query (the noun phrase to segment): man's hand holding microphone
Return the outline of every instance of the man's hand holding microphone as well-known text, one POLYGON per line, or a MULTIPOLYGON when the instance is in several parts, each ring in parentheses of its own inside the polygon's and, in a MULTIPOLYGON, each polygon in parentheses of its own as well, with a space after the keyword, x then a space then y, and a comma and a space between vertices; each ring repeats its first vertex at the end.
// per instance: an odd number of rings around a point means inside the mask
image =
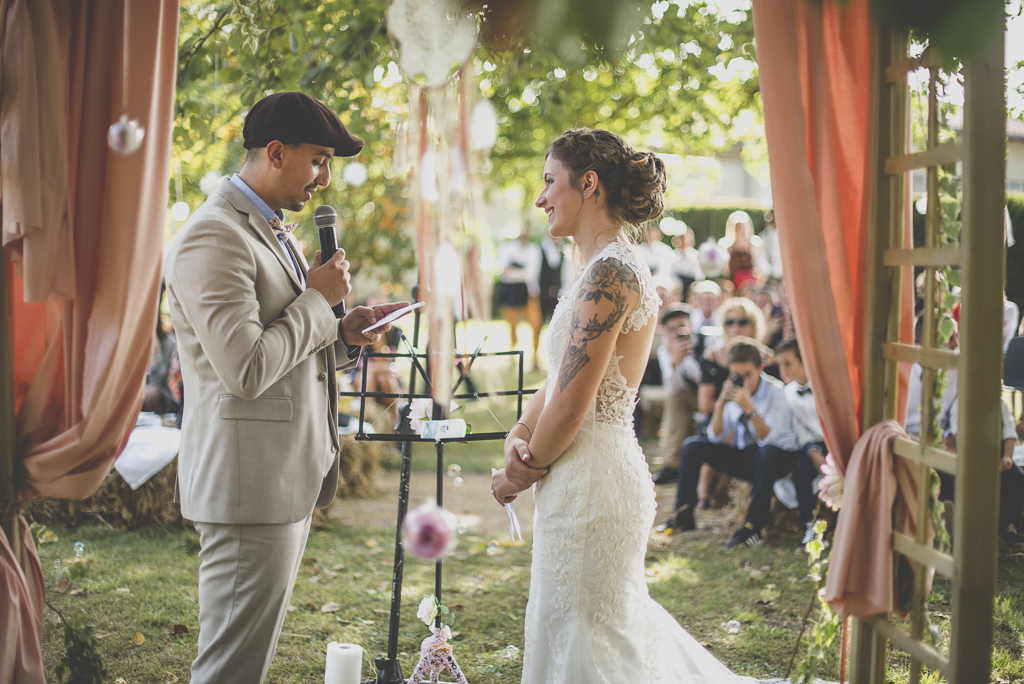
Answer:
POLYGON ((337 247, 335 228, 337 215, 333 208, 323 205, 316 210, 314 218, 319 230, 321 249, 316 251, 314 261, 306 275, 307 288, 315 289, 322 295, 341 321, 341 338, 350 347, 366 345, 377 341, 381 335, 392 329, 389 323, 365 334, 361 332, 392 312, 407 306, 408 302, 389 303, 371 307, 359 306, 346 313, 344 301, 351 291, 350 263, 344 250, 337 247), (325 252, 328 258, 324 262, 325 252))

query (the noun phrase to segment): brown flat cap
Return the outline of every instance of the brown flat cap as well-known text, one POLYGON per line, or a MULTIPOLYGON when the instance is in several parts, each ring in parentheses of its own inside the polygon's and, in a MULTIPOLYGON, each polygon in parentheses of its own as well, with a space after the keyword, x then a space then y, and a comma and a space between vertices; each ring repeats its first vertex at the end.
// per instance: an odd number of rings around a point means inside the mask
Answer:
POLYGON ((345 157, 358 155, 364 145, 363 141, 349 133, 337 115, 321 102, 303 93, 290 91, 271 94, 257 102, 247 114, 243 128, 244 149, 265 147, 273 140, 286 144, 311 144, 334 148, 334 157, 345 157))

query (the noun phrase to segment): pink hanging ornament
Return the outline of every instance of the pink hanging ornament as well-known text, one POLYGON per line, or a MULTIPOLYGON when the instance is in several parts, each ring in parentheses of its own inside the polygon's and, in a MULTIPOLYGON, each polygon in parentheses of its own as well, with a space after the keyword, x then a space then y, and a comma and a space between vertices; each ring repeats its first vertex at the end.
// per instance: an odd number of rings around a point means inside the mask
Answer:
POLYGON ((436 505, 433 499, 429 499, 425 504, 409 512, 406 517, 403 526, 404 544, 411 554, 426 560, 435 560, 448 554, 456 546, 457 519, 454 514, 436 505))

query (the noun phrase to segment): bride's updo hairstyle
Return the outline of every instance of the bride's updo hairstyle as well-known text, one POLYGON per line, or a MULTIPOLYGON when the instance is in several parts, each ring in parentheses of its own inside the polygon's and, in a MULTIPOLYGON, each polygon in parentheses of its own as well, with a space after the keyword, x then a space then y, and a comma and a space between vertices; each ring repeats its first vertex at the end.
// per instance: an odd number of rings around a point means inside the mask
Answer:
POLYGON ((606 130, 579 128, 568 130, 551 144, 548 153, 566 167, 571 182, 575 185, 584 174, 591 170, 595 172, 608 195, 605 199, 608 210, 616 220, 635 227, 658 218, 664 210, 664 195, 667 183, 664 162, 652 152, 637 152, 619 136, 606 130))

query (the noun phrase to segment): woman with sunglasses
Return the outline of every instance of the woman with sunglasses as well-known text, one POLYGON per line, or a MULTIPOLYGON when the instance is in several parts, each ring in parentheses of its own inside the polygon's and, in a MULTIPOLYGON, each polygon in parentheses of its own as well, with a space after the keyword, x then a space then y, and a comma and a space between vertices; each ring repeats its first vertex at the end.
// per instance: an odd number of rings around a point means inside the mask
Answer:
MULTIPOLYGON (((704 357, 701 361, 702 381, 698 389, 698 410, 706 417, 710 417, 717 399, 728 376, 727 361, 728 351, 736 337, 752 339, 763 343, 766 330, 764 315, 754 302, 744 297, 733 297, 725 301, 716 311, 714 317, 721 331, 721 337, 706 341, 704 357)), ((708 465, 701 470, 698 486, 698 509, 710 508, 714 486, 718 473, 708 465)), ((707 426, 705 417, 702 427, 707 426)))

